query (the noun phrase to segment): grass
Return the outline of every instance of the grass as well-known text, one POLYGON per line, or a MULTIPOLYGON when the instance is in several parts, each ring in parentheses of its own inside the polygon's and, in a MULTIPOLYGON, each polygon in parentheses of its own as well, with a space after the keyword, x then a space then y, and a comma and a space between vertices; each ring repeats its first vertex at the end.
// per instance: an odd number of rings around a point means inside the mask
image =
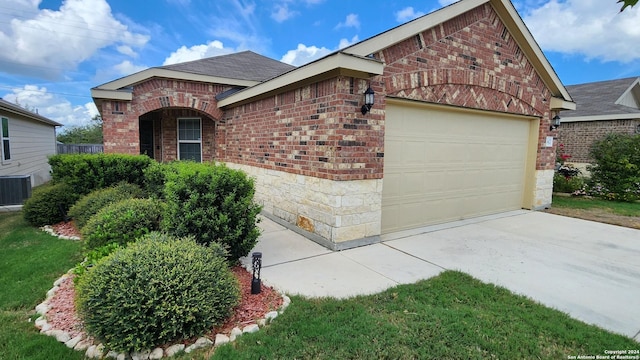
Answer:
POLYGON ((620 202, 610 201, 598 199, 575 197, 554 196, 552 202, 554 207, 577 209, 583 209, 587 210, 592 209, 598 209, 607 211, 618 215, 634 217, 640 217, 640 203, 620 202))
MULTIPOLYGON (((232 344, 215 349, 211 348, 179 355, 174 359, 282 359, 387 358, 400 359, 423 358, 464 359, 512 358, 566 359, 570 355, 603 355, 604 349, 639 349, 639 345, 631 339, 579 322, 558 311, 547 308, 499 287, 483 283, 459 272, 447 271, 437 277, 410 285, 403 285, 375 295, 358 297, 345 300, 292 298, 293 304, 273 323, 256 334, 244 335, 232 344)), ((52 237, 27 225, 19 214, 0 214, 0 288, 0 359, 83 359, 85 354, 68 349, 51 337, 41 335, 29 320, 34 308, 43 298, 55 279, 78 262, 81 252, 81 244, 52 237)))
POLYGON ((60 240, 32 227, 23 220, 21 213, 0 214, 0 287, 0 347, 0 359, 84 359, 83 354, 74 351, 57 342, 54 338, 41 335, 30 320, 36 305, 43 300, 55 280, 78 262, 81 252, 81 243, 64 240, 60 240))
POLYGON ((604 349, 639 349, 639 344, 630 339, 580 322, 561 312, 547 308, 521 296, 516 296, 503 288, 483 283, 463 273, 447 271, 437 277, 410 285, 403 285, 376 295, 359 297, 347 300, 321 299, 315 301, 294 296, 291 306, 273 324, 256 334, 243 336, 234 343, 215 350, 212 359, 323 359, 343 358, 356 359, 392 358, 397 359, 437 358, 448 359, 481 359, 498 358, 565 359, 571 355, 604 355, 604 349))

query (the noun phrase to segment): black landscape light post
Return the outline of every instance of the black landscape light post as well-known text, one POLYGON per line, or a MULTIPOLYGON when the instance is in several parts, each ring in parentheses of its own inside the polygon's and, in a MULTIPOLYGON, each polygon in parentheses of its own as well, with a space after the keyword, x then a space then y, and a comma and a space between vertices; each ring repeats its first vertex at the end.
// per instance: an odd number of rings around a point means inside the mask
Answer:
POLYGON ((252 255, 252 265, 253 273, 251 287, 251 294, 259 294, 261 291, 261 285, 260 274, 262 259, 262 252, 253 252, 252 255))

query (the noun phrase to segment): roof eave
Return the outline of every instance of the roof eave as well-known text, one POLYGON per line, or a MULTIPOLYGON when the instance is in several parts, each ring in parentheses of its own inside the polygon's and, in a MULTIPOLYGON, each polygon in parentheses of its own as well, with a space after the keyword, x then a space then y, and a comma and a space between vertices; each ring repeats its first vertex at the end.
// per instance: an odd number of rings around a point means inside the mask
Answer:
POLYGON ((42 116, 43 115, 36 114, 29 111, 11 107, 0 104, 0 109, 4 110, 8 112, 26 117, 49 125, 56 126, 62 126, 64 125, 55 121, 42 116))
POLYGON ((295 69, 265 82, 243 90, 219 101, 218 106, 222 108, 228 106, 245 102, 249 100, 277 90, 289 87, 295 84, 299 84, 310 79, 314 79, 323 74, 333 73, 342 74, 348 74, 355 77, 366 78, 372 75, 382 75, 384 67, 383 63, 375 59, 352 55, 340 52, 336 52, 326 57, 295 69))
POLYGON ((238 86, 252 86, 259 83, 258 81, 254 81, 238 79, 233 79, 200 74, 187 72, 178 71, 160 68, 150 68, 134 74, 106 83, 98 86, 92 89, 107 90, 117 90, 135 85, 152 78, 167 78, 180 80, 195 81, 209 83, 214 83, 238 86))
POLYGON ((600 115, 578 116, 566 117, 562 117, 562 122, 577 122, 600 121, 623 120, 629 120, 640 119, 640 113, 628 113, 626 114, 622 114, 600 115))

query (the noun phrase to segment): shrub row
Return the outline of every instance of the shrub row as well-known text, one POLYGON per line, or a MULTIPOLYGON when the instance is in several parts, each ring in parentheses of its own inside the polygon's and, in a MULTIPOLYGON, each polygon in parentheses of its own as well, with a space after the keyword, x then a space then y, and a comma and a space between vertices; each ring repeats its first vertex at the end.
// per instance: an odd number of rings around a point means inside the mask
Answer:
POLYGON ((142 187, 144 183, 144 170, 154 161, 147 156, 143 155, 109 154, 60 154, 49 157, 49 162, 52 169, 52 177, 55 182, 64 182, 72 186, 76 192, 83 195, 88 193, 95 189, 99 189, 111 186, 121 182, 125 182, 138 185, 142 187))
POLYGON ((75 224, 78 228, 83 228, 92 216, 108 205, 123 200, 133 198, 140 198, 144 197, 143 191, 138 185, 126 183, 122 183, 107 188, 94 190, 75 203, 70 209, 68 215, 74 220, 75 224))

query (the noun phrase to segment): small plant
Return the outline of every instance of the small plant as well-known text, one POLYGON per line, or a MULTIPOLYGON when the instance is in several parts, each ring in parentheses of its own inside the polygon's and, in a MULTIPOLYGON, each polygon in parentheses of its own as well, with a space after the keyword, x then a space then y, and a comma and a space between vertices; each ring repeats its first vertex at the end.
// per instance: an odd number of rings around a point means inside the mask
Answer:
POLYGON ((199 245, 192 239, 176 239, 163 234, 151 233, 129 247, 117 251, 99 262, 82 277, 76 287, 76 303, 81 317, 89 334, 104 342, 108 349, 120 352, 144 351, 169 342, 200 336, 228 317, 240 298, 238 283, 228 267, 222 248, 216 244, 206 247, 199 245))
POLYGON ((34 190, 31 198, 26 201, 23 207, 23 213, 25 220, 35 226, 40 226, 56 224, 64 220, 67 212, 72 205, 78 200, 79 196, 70 185, 63 183, 49 183, 36 188, 34 190))
POLYGON ((88 252, 86 257, 83 262, 76 265, 73 270, 73 274, 77 276, 74 277, 74 282, 77 283, 81 277, 85 274, 88 269, 96 265, 98 261, 104 258, 114 252, 122 248, 119 244, 115 243, 112 243, 102 246, 88 252))
POLYGON ((578 191, 583 190, 585 184, 583 178, 578 176, 566 176, 558 172, 554 174, 553 184, 553 188, 554 192, 565 193, 575 193, 578 191))
POLYGON ((94 215, 81 230, 82 236, 88 249, 95 249, 110 243, 116 243, 124 247, 127 243, 132 242, 150 232, 159 230, 160 222, 164 207, 161 201, 149 199, 126 199, 107 206, 94 215))
POLYGON ((89 219, 105 206, 119 201, 131 198, 139 198, 143 196, 143 192, 138 185, 126 183, 121 183, 112 187, 95 190, 81 198, 78 202, 73 205, 69 211, 69 216, 75 221, 75 225, 80 229, 85 226, 89 219))

